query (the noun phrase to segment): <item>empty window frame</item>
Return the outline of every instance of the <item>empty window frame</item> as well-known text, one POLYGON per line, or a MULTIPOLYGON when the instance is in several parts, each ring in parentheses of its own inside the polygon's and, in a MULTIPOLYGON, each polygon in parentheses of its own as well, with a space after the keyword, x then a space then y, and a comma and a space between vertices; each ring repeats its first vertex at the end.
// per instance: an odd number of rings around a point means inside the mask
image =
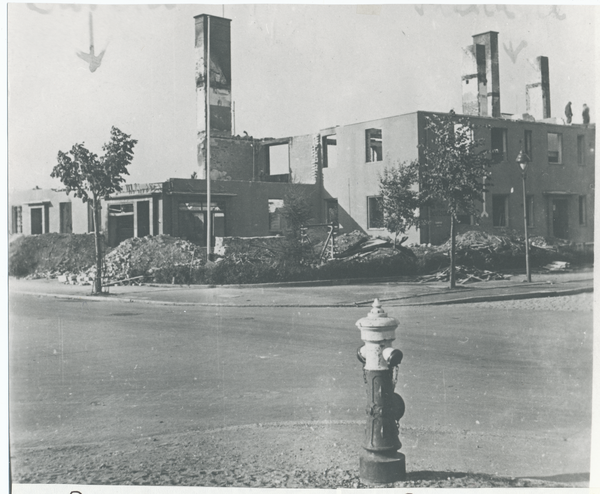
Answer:
POLYGON ((492 196, 492 211, 493 227, 508 227, 508 195, 502 194, 496 194, 492 196))
POLYGON ((277 175, 286 175, 290 173, 289 164, 289 144, 287 143, 282 144, 272 145, 268 146, 268 161, 269 166, 268 168, 270 176, 277 175))
POLYGON ((578 165, 585 165, 585 136, 583 135, 578 135, 577 138, 577 161, 578 165))
POLYGON ((60 219, 59 229, 60 233, 72 233, 72 215, 71 202, 63 202, 59 204, 59 221, 60 219))
POLYGON ((530 160, 533 160, 533 148, 532 131, 530 130, 525 130, 524 133, 524 145, 523 149, 525 153, 526 153, 530 160))
POLYGON ((23 229, 22 220, 22 206, 12 206, 12 221, 11 230, 13 234, 22 233, 23 229))
POLYGON ((325 201, 326 205, 326 223, 331 224, 335 226, 339 226, 338 215, 338 199, 328 199, 325 201))
POLYGON ((491 128, 491 139, 492 161, 498 163, 506 160, 507 156, 507 129, 503 128, 491 128))
POLYGON ((285 222, 282 213, 282 209, 284 205, 284 201, 281 199, 269 199, 268 202, 269 226, 269 232, 275 234, 284 232, 285 227, 285 222))
POLYGON ((527 226, 529 227, 533 227, 534 225, 534 196, 532 195, 527 195, 526 198, 526 208, 527 226))
POLYGON ((548 133, 548 162, 554 164, 562 164, 562 134, 556 133, 548 133))
POLYGON ((472 216, 469 214, 458 214, 456 218, 458 224, 471 225, 472 223, 472 216))
POLYGON ((474 133, 472 128, 468 125, 455 123, 454 126, 454 132, 453 137, 454 135, 455 142, 458 137, 462 137, 462 140, 469 142, 474 142, 474 133))
POLYGON ((384 221, 383 212, 380 205, 380 197, 367 197, 367 229, 384 229, 384 221))
POLYGON ((382 129, 366 129, 365 133, 366 145, 366 162, 377 162, 383 160, 382 139, 382 129))
POLYGON ((332 135, 328 136, 324 136, 322 139, 322 152, 323 160, 322 167, 325 168, 331 167, 335 167, 337 163, 337 140, 336 135, 332 135))
POLYGON ((587 202, 586 197, 587 196, 583 195, 579 197, 579 225, 584 226, 587 224, 587 202))

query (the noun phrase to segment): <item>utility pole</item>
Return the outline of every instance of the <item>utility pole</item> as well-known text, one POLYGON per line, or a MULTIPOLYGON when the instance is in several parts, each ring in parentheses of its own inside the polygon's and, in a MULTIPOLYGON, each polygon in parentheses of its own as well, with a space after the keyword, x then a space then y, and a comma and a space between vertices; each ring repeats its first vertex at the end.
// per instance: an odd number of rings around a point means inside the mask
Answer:
POLYGON ((207 36, 206 65, 207 74, 206 81, 206 192, 207 201, 206 208, 206 215, 207 261, 212 261, 212 222, 211 199, 210 156, 210 88, 211 70, 210 47, 210 16, 207 16, 207 36))

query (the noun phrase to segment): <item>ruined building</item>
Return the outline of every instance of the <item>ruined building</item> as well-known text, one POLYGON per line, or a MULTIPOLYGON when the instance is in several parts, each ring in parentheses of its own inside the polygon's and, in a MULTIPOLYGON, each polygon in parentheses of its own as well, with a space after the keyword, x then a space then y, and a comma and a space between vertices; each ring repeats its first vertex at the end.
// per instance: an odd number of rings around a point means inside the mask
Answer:
MULTIPOLYGON (((206 220, 210 210, 214 236, 264 236, 282 233, 285 228, 278 211, 287 193, 303 194, 312 204, 315 223, 337 223, 341 233, 358 229, 374 236, 387 236, 378 205, 379 177, 383 169, 419 158, 419 145, 427 146, 426 117, 437 113, 421 111, 348 125, 322 129, 313 134, 275 139, 259 139, 232 135, 230 20, 201 14, 195 18, 196 95, 199 180, 170 178, 163 183, 129 185, 122 193, 113 195, 103 209, 103 224, 112 245, 126 238, 163 233, 186 238, 202 243, 206 242, 206 220), (211 202, 207 205, 206 155, 210 155, 211 202)), ((493 158, 492 183, 477 216, 460 217, 460 229, 478 228, 500 233, 508 229, 523 231, 523 200, 521 192, 521 171, 515 160, 521 149, 531 158, 527 173, 527 207, 530 235, 564 238, 579 243, 593 243, 595 139, 595 124, 569 124, 551 115, 548 57, 538 57, 534 62, 535 76, 523 84, 528 112, 519 116, 501 113, 501 93, 499 72, 498 33, 488 32, 473 36, 472 43, 465 48, 462 81, 456 81, 457 90, 462 83, 462 113, 477 125, 475 138, 484 138, 493 158)), ((409 243, 442 243, 449 237, 450 217, 441 206, 422 212, 430 221, 426 227, 409 232, 409 243)), ((23 233, 39 233, 38 202, 13 205, 13 230, 21 228, 23 233), (31 217, 31 232, 22 219, 20 228, 15 221, 27 215, 31 217)), ((42 207, 55 208, 51 201, 42 207)), ((47 219, 45 225, 55 224, 47 219)))

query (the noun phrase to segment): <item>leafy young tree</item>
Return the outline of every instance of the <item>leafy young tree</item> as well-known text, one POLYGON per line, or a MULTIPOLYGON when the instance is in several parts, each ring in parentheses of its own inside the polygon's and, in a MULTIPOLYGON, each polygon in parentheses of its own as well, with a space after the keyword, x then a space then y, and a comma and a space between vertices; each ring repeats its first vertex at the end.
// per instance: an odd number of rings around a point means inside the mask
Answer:
POLYGON ((403 163, 396 167, 385 168, 379 178, 380 196, 379 202, 383 215, 383 225, 386 229, 394 234, 394 247, 396 247, 398 236, 404 233, 411 227, 419 225, 419 218, 417 212, 419 205, 419 193, 416 187, 418 182, 419 164, 417 160, 409 163, 403 163))
POLYGON ((95 238, 96 256, 96 274, 93 287, 93 293, 102 293, 102 255, 101 251, 99 218, 100 214, 100 201, 107 198, 111 194, 122 190, 121 184, 125 181, 124 175, 129 175, 127 168, 133 158, 133 149, 137 141, 113 126, 111 130, 111 140, 103 145, 104 156, 99 156, 86 148, 83 143, 76 144, 66 153, 59 151, 57 158, 58 162, 52 170, 51 177, 57 178, 65 185, 67 194, 71 192, 85 203, 90 202, 92 207, 95 238))
POLYGON ((446 115, 434 115, 427 117, 426 130, 428 138, 427 145, 421 145, 422 157, 420 164, 420 200, 422 205, 444 204, 451 218, 450 281, 450 288, 455 288, 455 268, 456 223, 458 214, 478 214, 476 202, 483 202, 483 195, 486 191, 484 179, 490 176, 491 161, 484 146, 484 140, 474 138, 475 125, 467 118, 459 116, 452 111, 446 115))
POLYGON ((296 192, 289 192, 284 197, 284 204, 281 209, 281 213, 284 218, 289 229, 294 238, 300 238, 300 231, 302 226, 313 217, 312 214, 312 207, 310 202, 304 194, 296 192))

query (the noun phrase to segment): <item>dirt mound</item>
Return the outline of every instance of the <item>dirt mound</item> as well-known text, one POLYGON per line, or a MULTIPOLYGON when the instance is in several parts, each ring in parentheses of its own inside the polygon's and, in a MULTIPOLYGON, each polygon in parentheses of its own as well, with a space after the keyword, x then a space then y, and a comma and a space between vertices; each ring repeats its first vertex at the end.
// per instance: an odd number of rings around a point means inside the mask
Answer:
MULTIPOLYGON (((10 243, 9 254, 9 275, 19 277, 44 278, 53 278, 65 272, 80 272, 86 270, 95 263, 95 247, 94 234, 66 234, 50 233, 42 235, 23 236, 10 243)), ((105 253, 107 248, 105 244, 103 248, 105 253)))

